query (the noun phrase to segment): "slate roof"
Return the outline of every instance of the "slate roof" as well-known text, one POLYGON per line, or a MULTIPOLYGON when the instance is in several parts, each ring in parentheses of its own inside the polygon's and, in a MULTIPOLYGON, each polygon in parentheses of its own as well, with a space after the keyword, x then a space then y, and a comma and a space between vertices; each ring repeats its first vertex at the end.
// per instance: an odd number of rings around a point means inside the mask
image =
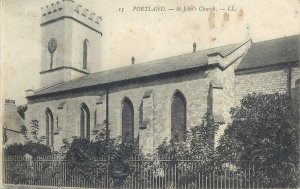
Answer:
POLYGON ((128 66, 95 73, 89 74, 78 79, 73 80, 56 85, 36 92, 32 95, 27 97, 32 97, 46 94, 53 93, 87 87, 98 85, 111 83, 121 81, 149 76, 166 73, 197 67, 208 66, 207 54, 218 52, 225 57, 241 45, 242 44, 232 44, 227 46, 218 47, 181 55, 138 64, 128 66))
POLYGON ((292 36, 281 38, 253 43, 248 51, 243 58, 237 69, 238 71, 244 69, 255 68, 263 66, 268 66, 281 63, 293 62, 294 61, 299 61, 300 55, 300 34, 292 36))
MULTIPOLYGON (((218 52, 220 54, 225 57, 246 42, 237 44, 233 44, 204 50, 167 58, 128 66, 90 74, 77 79, 62 83, 56 85, 45 89, 40 89, 27 98, 43 95, 76 89, 111 83, 120 81, 124 81, 132 79, 172 72, 187 69, 199 67, 204 67, 208 65, 207 55, 218 52)), ((288 37, 253 43, 248 51, 243 58, 237 69, 237 71, 282 63, 293 61, 299 61, 300 52, 299 51, 299 41, 300 35, 296 35, 288 37)))

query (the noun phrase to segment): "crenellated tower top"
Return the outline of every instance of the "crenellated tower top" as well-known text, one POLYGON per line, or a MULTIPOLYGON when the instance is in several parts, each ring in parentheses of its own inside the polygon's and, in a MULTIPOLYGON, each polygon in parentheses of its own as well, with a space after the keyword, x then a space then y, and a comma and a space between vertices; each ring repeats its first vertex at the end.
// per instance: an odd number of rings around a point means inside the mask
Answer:
POLYGON ((41 22, 41 26, 45 25, 56 20, 67 18, 70 18, 76 20, 76 21, 86 25, 92 29, 100 33, 100 22, 102 21, 102 17, 97 15, 93 12, 79 4, 74 2, 73 0, 62 0, 54 3, 52 3, 41 8, 42 16, 41 22))
POLYGON ((42 13, 41 14, 41 56, 42 54, 41 63, 41 87, 47 87, 81 77, 87 74, 100 71, 101 67, 100 56, 101 58, 101 38, 102 34, 100 27, 102 18, 93 12, 72 0, 59 0, 41 8, 42 13))

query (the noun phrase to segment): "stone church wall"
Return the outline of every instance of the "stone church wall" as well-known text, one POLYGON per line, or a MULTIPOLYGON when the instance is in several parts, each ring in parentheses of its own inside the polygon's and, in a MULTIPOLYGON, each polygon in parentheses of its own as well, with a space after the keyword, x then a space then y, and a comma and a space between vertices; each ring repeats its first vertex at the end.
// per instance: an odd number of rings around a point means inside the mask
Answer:
POLYGON ((296 81, 300 79, 300 67, 294 67, 293 69, 292 67, 292 71, 291 86, 293 90, 296 86, 295 87, 296 81))
POLYGON ((120 86, 115 86, 112 90, 109 99, 109 108, 111 135, 116 136, 121 135, 122 127, 121 112, 122 100, 126 97, 132 101, 134 109, 134 135, 140 134, 140 146, 146 153, 150 152, 162 142, 166 137, 170 138, 171 134, 171 108, 172 98, 176 91, 180 91, 186 98, 187 116, 187 129, 200 124, 201 123, 201 119, 207 111, 207 101, 209 86, 209 80, 203 77, 203 73, 199 72, 194 74, 178 76, 174 74, 173 76, 166 78, 162 78, 148 82, 136 83, 120 86), (142 102, 143 102, 143 106, 148 106, 148 110, 144 107, 143 118, 150 118, 147 128, 139 129, 140 125, 139 114, 139 109, 142 102), (151 90, 150 100, 143 99, 145 92, 151 90))
POLYGON ((271 70, 251 73, 247 73, 238 75, 236 75, 235 86, 235 101, 236 105, 240 105, 240 100, 245 96, 250 93, 256 92, 257 93, 265 93, 269 94, 278 92, 279 93, 285 93, 287 90, 287 74, 285 70, 283 69, 279 69, 281 70, 271 70))
MULTIPOLYGON (((52 99, 48 101, 40 102, 32 104, 28 104, 28 109, 26 112, 26 125, 30 130, 30 120, 38 120, 40 128, 39 133, 40 136, 46 136, 46 115, 45 117, 46 108, 48 108, 52 111, 53 115, 54 123, 54 128, 59 128, 59 134, 54 136, 54 145, 55 143, 54 149, 58 151, 63 139, 70 139, 74 136, 79 136, 80 130, 80 108, 83 102, 89 107, 91 117, 90 124, 92 130, 94 127, 94 112, 96 109, 96 102, 99 97, 95 96, 89 96, 82 94, 84 96, 59 99, 52 99)), ((93 139, 93 137, 90 138, 93 139)))
MULTIPOLYGON (((241 74, 236 75, 235 86, 235 101, 236 105, 239 105, 242 98, 248 94, 254 92, 259 93, 259 92, 268 94, 277 92, 280 93, 286 93, 287 91, 287 81, 288 83, 287 69, 282 69, 262 71, 253 72, 241 74)), ((292 67, 291 81, 291 85, 292 91, 295 87, 295 83, 297 79, 300 79, 300 67, 294 67, 293 69, 292 67)))
MULTIPOLYGON (((110 86, 109 97, 109 127, 112 137, 120 136, 122 132, 122 101, 125 97, 129 98, 133 105, 134 111, 134 135, 136 139, 139 135, 140 147, 146 152, 150 152, 158 146, 166 137, 170 138, 171 134, 171 109, 172 97, 176 91, 180 91, 186 99, 187 104, 187 127, 188 129, 201 123, 201 118, 211 109, 213 114, 220 114, 224 119, 225 124, 221 125, 215 141, 221 136, 227 124, 230 120, 229 109, 235 105, 238 105, 240 99, 247 94, 254 92, 272 93, 277 92, 282 93, 286 92, 287 80, 287 74, 285 69, 242 74, 234 75, 234 65, 222 71, 218 68, 211 69, 204 72, 200 70, 189 73, 175 73, 164 76, 157 77, 156 79, 150 78, 146 79, 115 84, 110 86), (140 119, 141 104, 143 101, 142 118, 148 120, 146 127, 140 119), (149 93, 149 97, 144 98, 145 93, 149 93)), ((66 138, 71 139, 75 136, 79 136, 80 130, 80 108, 83 102, 88 106, 90 113, 90 123, 91 133, 95 127, 101 130, 105 125, 103 123, 106 118, 106 97, 105 92, 106 88, 96 87, 92 89, 88 89, 46 97, 40 97, 33 100, 29 100, 28 109, 26 113, 26 125, 30 126, 30 121, 35 119, 39 121, 40 129, 40 136, 46 136, 45 126, 45 112, 47 107, 52 111, 54 120, 54 127, 59 128, 59 134, 55 136, 55 145, 54 149, 58 150, 62 140, 66 138)), ((300 78, 300 68, 296 67, 292 69, 292 89, 295 88, 295 81, 300 78)), ((91 134, 93 140, 95 136, 91 134)))
POLYGON ((234 80, 235 82, 234 68, 235 67, 231 66, 224 70, 222 70, 215 68, 214 70, 210 71, 209 77, 212 85, 211 93, 212 97, 211 96, 212 101, 211 106, 212 104, 212 113, 215 119, 215 121, 220 122, 219 129, 215 138, 215 144, 217 144, 220 137, 223 134, 228 122, 231 120, 229 112, 230 108, 234 106, 234 80), (218 120, 221 116, 222 120, 218 120))
MULTIPOLYGON (((109 97, 109 127, 111 131, 111 136, 116 137, 121 135, 121 122, 122 100, 126 97, 130 99, 134 108, 134 136, 143 135, 148 137, 141 138, 141 146, 146 152, 150 152, 156 147, 167 137, 171 137, 171 107, 172 97, 176 91, 180 91, 186 98, 187 116, 187 127, 188 129, 201 123, 201 119, 207 111, 208 105, 207 101, 210 82, 204 75, 203 71, 192 72, 194 73, 186 74, 176 74, 164 76, 156 79, 142 80, 135 82, 128 82, 125 84, 115 84, 110 88, 109 97), (139 110, 142 100, 146 101, 143 113, 144 118, 152 119, 146 129, 140 129, 139 110), (147 90, 152 90, 150 100, 142 99, 147 90)), ((58 95, 54 95, 51 97, 40 97, 33 100, 29 100, 26 123, 27 127, 30 125, 30 121, 35 119, 39 121, 40 127, 40 136, 45 136, 46 132, 45 127, 46 127, 45 112, 47 107, 52 111, 54 120, 54 126, 60 129, 59 135, 55 135, 55 151, 61 145, 61 141, 65 138, 71 138, 74 136, 79 136, 80 120, 80 107, 83 102, 89 107, 91 120, 90 121, 91 131, 95 126, 99 128, 104 128, 105 112, 106 103, 105 89, 98 87, 88 90, 82 90, 75 92, 58 95), (97 123, 95 123, 95 114, 97 114, 97 123)))

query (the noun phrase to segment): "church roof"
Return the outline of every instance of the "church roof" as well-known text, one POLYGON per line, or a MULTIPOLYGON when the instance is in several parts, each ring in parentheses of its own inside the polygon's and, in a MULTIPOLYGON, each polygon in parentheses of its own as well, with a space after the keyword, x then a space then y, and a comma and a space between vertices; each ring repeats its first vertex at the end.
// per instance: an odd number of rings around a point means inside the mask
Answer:
POLYGON ((241 70, 261 67, 264 66, 269 66, 281 63, 283 63, 299 61, 300 55, 300 34, 292 36, 281 38, 253 43, 248 51, 243 58, 237 69, 238 71, 241 70))
POLYGON ((122 81, 150 76, 178 71, 192 68, 206 66, 208 65, 207 54, 216 53, 216 52, 220 53, 224 57, 225 57, 236 49, 243 44, 233 44, 209 49, 198 51, 194 53, 190 53, 172 57, 156 60, 144 63, 136 64, 115 69, 89 74, 80 78, 62 83, 56 85, 48 88, 37 91, 32 95, 27 97, 31 97, 71 90, 85 87, 89 87, 111 83, 115 82, 122 81))
MULTIPOLYGON (((37 91, 32 95, 27 97, 31 97, 72 90, 87 87, 112 83, 150 76, 153 76, 188 69, 199 67, 205 67, 209 64, 207 54, 218 53, 225 57, 245 43, 244 43, 234 44, 208 49, 195 52, 157 60, 128 66, 90 74, 77 79, 55 85, 54 86, 37 91)), ((265 41, 253 43, 247 53, 245 54, 236 70, 239 71, 249 69, 275 65, 281 63, 294 62, 299 60, 300 55, 299 46, 300 35, 296 35, 288 37, 265 41)))

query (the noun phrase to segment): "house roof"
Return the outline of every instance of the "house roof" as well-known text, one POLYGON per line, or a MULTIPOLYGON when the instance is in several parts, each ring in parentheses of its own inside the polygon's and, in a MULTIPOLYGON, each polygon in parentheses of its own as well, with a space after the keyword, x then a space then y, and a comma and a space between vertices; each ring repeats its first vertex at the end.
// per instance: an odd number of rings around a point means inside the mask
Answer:
POLYGON ((177 71, 187 69, 198 67, 207 66, 208 64, 207 55, 209 54, 218 52, 220 54, 224 57, 228 55, 241 45, 243 44, 233 44, 214 48, 198 51, 194 53, 190 53, 172 57, 157 60, 144 63, 136 64, 115 69, 89 74, 78 79, 73 80, 55 85, 51 87, 37 91, 32 95, 26 97, 32 97, 37 96, 64 91, 93 86, 128 80, 138 78, 155 75, 177 71))
POLYGON ((8 130, 13 131, 20 132, 21 130, 21 125, 24 125, 24 120, 17 111, 17 106, 15 104, 5 103, 4 104, 4 115, 3 113, 4 119, 3 128, 10 129, 8 130))
POLYGON ((260 67, 263 66, 268 66, 281 63, 285 63, 290 62, 299 61, 300 53, 300 34, 292 36, 281 38, 253 43, 243 58, 237 69, 238 71, 241 70, 260 67))

